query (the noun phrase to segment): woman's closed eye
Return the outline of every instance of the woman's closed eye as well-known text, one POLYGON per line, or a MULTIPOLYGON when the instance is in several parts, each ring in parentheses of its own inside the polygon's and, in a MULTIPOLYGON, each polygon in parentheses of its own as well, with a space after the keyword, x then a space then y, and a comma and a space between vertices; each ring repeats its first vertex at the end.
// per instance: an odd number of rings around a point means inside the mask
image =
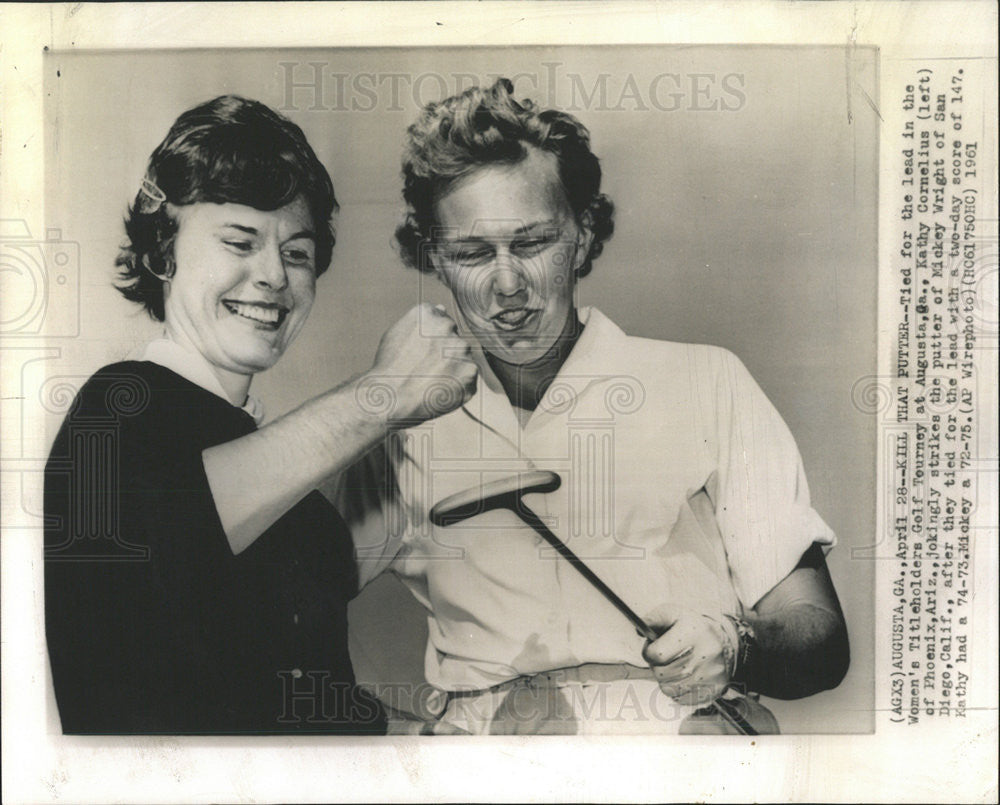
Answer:
POLYGON ((471 246, 462 248, 452 253, 452 258, 457 264, 468 266, 475 266, 487 261, 493 256, 493 249, 484 246, 478 247, 471 246))
POLYGON ((254 249, 254 245, 253 241, 245 239, 237 239, 229 238, 222 241, 224 245, 234 252, 242 254, 250 254, 254 249))
POLYGON ((546 248, 552 240, 548 238, 532 238, 513 241, 510 246, 511 252, 520 256, 529 256, 537 254, 546 248))

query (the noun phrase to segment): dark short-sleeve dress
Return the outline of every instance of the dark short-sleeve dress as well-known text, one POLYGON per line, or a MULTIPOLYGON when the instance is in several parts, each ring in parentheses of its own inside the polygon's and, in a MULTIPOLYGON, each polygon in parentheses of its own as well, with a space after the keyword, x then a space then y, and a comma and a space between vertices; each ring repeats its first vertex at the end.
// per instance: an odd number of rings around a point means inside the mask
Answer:
POLYGON ((60 718, 64 733, 168 733, 177 734, 311 732, 381 733, 385 717, 378 702, 356 686, 347 646, 347 603, 358 589, 350 534, 334 508, 317 492, 308 494, 240 555, 232 555, 213 501, 201 457, 202 450, 246 435, 257 427, 248 414, 164 367, 146 361, 129 361, 102 368, 82 387, 56 438, 45 473, 45 603, 47 643, 60 718))

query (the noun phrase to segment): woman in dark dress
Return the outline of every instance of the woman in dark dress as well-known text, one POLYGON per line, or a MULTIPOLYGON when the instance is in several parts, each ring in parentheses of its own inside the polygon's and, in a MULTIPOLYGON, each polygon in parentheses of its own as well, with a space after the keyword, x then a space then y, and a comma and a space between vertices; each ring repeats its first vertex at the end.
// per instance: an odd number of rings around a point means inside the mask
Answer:
POLYGON ((335 238, 330 223, 337 206, 330 177, 296 125, 258 102, 225 95, 182 114, 154 154, 126 222, 127 242, 120 254, 121 292, 164 324, 164 334, 133 359, 103 367, 83 385, 53 444, 45 479, 45 586, 47 646, 64 733, 147 733, 382 732, 385 718, 377 701, 356 687, 347 647, 347 602, 358 590, 350 535, 336 511, 315 489, 322 480, 351 464, 400 423, 411 424, 460 406, 475 385, 475 367, 444 312, 421 304, 384 334, 372 369, 261 428, 262 406, 248 394, 252 375, 275 364, 303 325, 313 302, 317 278, 329 265, 335 238), (383 393, 377 406, 365 392, 375 382, 383 393))

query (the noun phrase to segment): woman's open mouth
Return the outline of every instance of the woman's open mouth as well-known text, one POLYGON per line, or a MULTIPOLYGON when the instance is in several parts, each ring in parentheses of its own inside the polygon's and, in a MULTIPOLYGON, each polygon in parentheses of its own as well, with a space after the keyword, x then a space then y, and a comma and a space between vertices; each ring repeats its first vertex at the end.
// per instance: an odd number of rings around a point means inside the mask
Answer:
POLYGON ((222 303, 229 312, 253 323, 258 329, 276 330, 280 327, 288 313, 288 308, 274 303, 254 303, 231 300, 222 300, 222 303))
POLYGON ((511 331, 520 329, 533 321, 539 311, 526 308, 515 308, 505 310, 491 317, 491 319, 501 330, 511 331))

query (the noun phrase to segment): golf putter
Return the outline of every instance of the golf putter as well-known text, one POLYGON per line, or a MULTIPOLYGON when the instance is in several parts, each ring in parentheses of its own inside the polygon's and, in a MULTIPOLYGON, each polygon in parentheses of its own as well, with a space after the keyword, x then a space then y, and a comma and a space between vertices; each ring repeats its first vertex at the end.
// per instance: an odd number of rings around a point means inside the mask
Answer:
MULTIPOLYGON (((553 492, 561 486, 560 476, 553 471, 533 470, 468 489, 445 498, 433 506, 429 514, 429 520, 435 526, 446 527, 495 509, 508 509, 533 529, 564 558, 568 561, 651 642, 660 636, 630 607, 593 572, 584 562, 560 540, 522 500, 525 494, 553 492)), ((712 703, 719 715, 742 734, 754 735, 759 734, 728 701, 719 698, 712 703)))
POLYGON ((541 536, 562 556, 568 561, 593 585, 650 641, 657 639, 657 633, 612 590, 574 553, 558 538, 522 500, 524 494, 552 492, 559 488, 561 481, 559 474, 549 471, 538 470, 527 472, 472 488, 448 497, 436 504, 430 511, 429 518, 432 524, 445 527, 486 512, 497 509, 509 509, 541 536))

